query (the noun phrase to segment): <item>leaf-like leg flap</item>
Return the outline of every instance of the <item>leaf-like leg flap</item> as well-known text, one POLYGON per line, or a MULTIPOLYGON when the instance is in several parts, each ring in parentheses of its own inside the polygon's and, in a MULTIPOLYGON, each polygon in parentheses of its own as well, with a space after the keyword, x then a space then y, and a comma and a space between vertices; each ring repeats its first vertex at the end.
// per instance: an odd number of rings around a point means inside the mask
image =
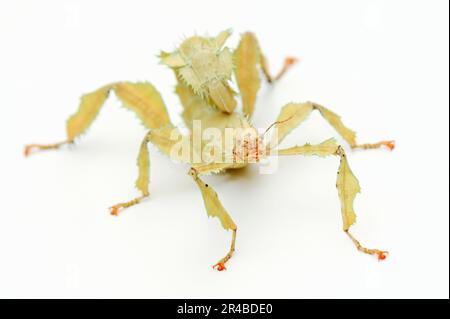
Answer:
POLYGON ((352 149, 358 148, 365 149, 371 149, 378 148, 384 146, 391 150, 395 149, 395 141, 391 140, 382 141, 375 143, 357 144, 356 139, 356 133, 352 130, 346 127, 341 120, 340 116, 321 105, 313 103, 314 108, 318 110, 323 117, 344 139, 348 143, 352 149))
POLYGON ((107 85, 93 92, 83 95, 80 99, 80 104, 77 112, 68 119, 66 127, 67 135, 67 140, 59 143, 51 144, 30 144, 25 147, 25 156, 29 156, 31 149, 45 150, 52 149, 56 149, 65 144, 73 143, 76 137, 84 133, 88 129, 95 119, 108 96, 111 86, 112 85, 107 85))
POLYGON ((117 96, 124 104, 124 106, 135 112, 147 128, 154 129, 166 126, 171 125, 170 119, 162 97, 152 84, 146 82, 138 83, 122 82, 114 85, 115 92, 117 96))
POLYGON ((243 105, 243 110, 244 114, 251 116, 253 112, 257 94, 260 87, 260 79, 256 64, 260 63, 260 53, 259 46, 255 37, 252 33, 248 32, 242 35, 239 45, 234 53, 235 69, 236 78, 240 93, 243 105))
POLYGON ((141 196, 129 201, 117 204, 110 207, 110 211, 112 215, 118 215, 119 210, 133 206, 141 202, 145 198, 149 196, 150 169, 150 160, 148 148, 148 143, 150 142, 150 138, 151 132, 148 132, 145 137, 141 144, 138 156, 137 162, 138 170, 138 177, 135 184, 137 188, 142 194, 141 196))
POLYGON ((208 216, 212 217, 216 217, 220 220, 222 227, 226 230, 235 230, 236 226, 235 224, 221 203, 219 199, 217 194, 212 187, 202 181, 198 175, 195 169, 191 169, 189 173, 193 178, 202 194, 205 206, 208 216))
POLYGON ((141 192, 143 196, 149 196, 149 191, 150 169, 150 160, 148 148, 148 144, 150 140, 149 136, 152 132, 148 132, 141 144, 137 160, 137 164, 139 171, 138 179, 136 181, 136 186, 141 192))
POLYGON ((235 70, 236 78, 243 104, 243 113, 250 117, 253 114, 257 93, 260 87, 260 78, 257 66, 259 65, 267 81, 271 83, 281 78, 289 68, 292 65, 296 62, 296 59, 291 57, 286 59, 283 67, 277 75, 273 77, 269 73, 266 59, 262 53, 257 40, 254 34, 249 32, 242 34, 240 42, 234 53, 235 70))
POLYGON ((155 129, 160 127, 172 125, 164 103, 159 93, 152 84, 146 82, 140 83, 120 82, 104 86, 97 90, 82 96, 80 100, 80 104, 77 112, 68 119, 66 128, 67 134, 67 140, 59 143, 51 144, 31 144, 26 146, 24 155, 28 155, 32 149, 39 149, 43 150, 50 149, 55 149, 65 144, 73 143, 75 139, 85 133, 95 120, 108 96, 110 91, 114 90, 119 99, 123 102, 125 107, 135 112, 147 128, 155 129))
POLYGON ((301 155, 310 156, 314 155, 317 156, 324 157, 332 155, 335 155, 339 147, 336 143, 335 139, 331 138, 321 143, 316 145, 306 144, 302 146, 295 146, 290 148, 279 150, 277 151, 278 155, 282 156, 291 155, 301 155))
POLYGON ((389 253, 378 249, 372 249, 362 246, 358 240, 349 232, 349 228, 356 222, 356 214, 353 207, 353 203, 356 196, 361 191, 359 182, 353 173, 348 163, 345 152, 342 147, 339 147, 336 153, 340 158, 341 162, 339 167, 336 185, 341 204, 341 209, 343 221, 343 229, 355 245, 358 250, 364 253, 377 256, 380 261, 385 259, 389 253))
POLYGON ((316 103, 310 102, 306 102, 304 103, 289 103, 282 108, 276 122, 270 143, 268 146, 268 151, 274 148, 281 143, 288 134, 306 120, 308 116, 313 110, 317 110, 321 115, 342 137, 353 149, 357 148, 368 149, 378 148, 384 146, 392 150, 395 148, 395 141, 383 141, 371 144, 356 144, 356 133, 344 125, 339 115, 316 103))
POLYGON ((277 155, 304 155, 309 156, 313 155, 323 157, 333 155, 340 157, 340 164, 337 176, 336 186, 341 205, 341 212, 343 223, 343 229, 352 240, 359 251, 372 255, 377 255, 380 261, 386 258, 387 252, 376 249, 369 249, 364 247, 350 234, 349 229, 356 221, 356 214, 353 207, 354 200, 356 196, 360 191, 360 186, 356 177, 349 166, 347 158, 343 148, 337 144, 334 139, 329 139, 317 145, 312 145, 308 144, 301 146, 297 146, 286 149, 279 150, 277 155))
POLYGON ((336 185, 341 204, 341 209, 343 221, 343 227, 344 231, 348 231, 351 225, 356 222, 356 215, 354 211, 353 204, 354 200, 356 196, 360 191, 360 187, 359 182, 353 173, 349 165, 345 154, 342 148, 340 146, 335 153, 340 156, 340 164, 339 169, 337 174, 337 178, 336 185))
POLYGON ((234 53, 235 67, 236 77, 242 100, 244 114, 251 116, 253 112, 257 94, 260 87, 260 79, 257 67, 258 63, 267 81, 270 83, 274 82, 282 78, 282 77, 291 66, 296 63, 297 59, 292 57, 287 57, 282 68, 278 74, 271 77, 268 67, 267 61, 261 50, 256 37, 253 33, 247 32, 242 34, 240 42, 234 53))
POLYGON ((185 138, 181 134, 178 129, 169 124, 167 126, 152 130, 149 131, 144 138, 141 144, 137 160, 138 172, 138 177, 135 184, 136 188, 141 192, 141 196, 126 202, 120 203, 109 208, 112 215, 117 215, 120 209, 127 208, 140 203, 145 198, 149 196, 150 168, 150 159, 148 145, 150 142, 156 146, 161 152, 168 156, 173 160, 185 162, 189 162, 191 154, 190 153, 184 154, 173 154, 174 146, 185 138))
POLYGON ((225 264, 232 256, 235 250, 235 246, 237 227, 234 222, 221 203, 219 199, 217 194, 212 187, 202 181, 198 175, 198 172, 192 167, 189 173, 193 178, 202 194, 205 206, 208 216, 212 217, 216 217, 220 220, 222 227, 226 230, 233 230, 233 235, 232 240, 229 252, 212 267, 220 271, 225 270, 225 264))
POLYGON ((67 122, 67 137, 69 141, 74 141, 74 139, 84 133, 91 125, 97 116, 100 110, 107 98, 110 92, 111 86, 105 86, 91 93, 86 94, 81 97, 80 105, 78 110, 75 114, 71 116, 67 122))

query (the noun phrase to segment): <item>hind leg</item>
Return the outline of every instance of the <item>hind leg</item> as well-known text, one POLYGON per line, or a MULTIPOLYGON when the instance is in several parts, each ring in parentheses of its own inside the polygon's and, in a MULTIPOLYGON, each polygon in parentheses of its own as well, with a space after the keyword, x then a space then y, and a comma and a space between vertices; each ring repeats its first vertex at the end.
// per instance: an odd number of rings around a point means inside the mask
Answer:
POLYGON ((149 83, 140 83, 120 82, 107 85, 97 90, 82 96, 78 110, 68 119, 66 127, 67 139, 61 142, 52 144, 30 144, 25 146, 24 155, 28 156, 32 150, 44 150, 57 149, 64 145, 74 143, 75 139, 87 131, 87 129, 91 126, 109 95, 110 91, 115 91, 116 95, 123 103, 125 107, 135 112, 147 128, 156 128, 167 125, 171 125, 163 100, 157 90, 149 83))
POLYGON ((137 163, 139 170, 139 176, 136 182, 136 186, 142 195, 129 201, 120 203, 113 206, 109 209, 112 215, 117 215, 120 209, 130 207, 139 203, 145 198, 149 196, 149 191, 148 187, 150 171, 149 172, 150 160, 147 146, 150 141, 163 152, 169 155, 170 146, 176 141, 170 141, 170 134, 176 129, 171 122, 167 112, 166 107, 158 91, 149 83, 136 83, 122 82, 105 86, 91 93, 82 96, 80 105, 78 110, 74 115, 70 117, 67 123, 67 140, 59 143, 51 144, 31 144, 25 147, 25 155, 29 155, 30 151, 34 149, 43 150, 56 149, 65 144, 71 143, 88 129, 94 121, 112 89, 119 99, 123 102, 124 106, 136 113, 146 127, 152 129, 146 135, 141 145, 138 157, 137 163))
POLYGON ((58 149, 62 146, 67 144, 71 144, 74 142, 66 140, 61 142, 50 144, 29 144, 24 147, 24 156, 27 157, 30 155, 33 150, 49 150, 58 149))
POLYGON ((73 143, 75 138, 87 130, 90 126, 96 117, 107 98, 111 89, 111 85, 107 85, 93 92, 86 94, 81 97, 80 105, 78 111, 68 119, 66 126, 67 134, 67 139, 59 143, 45 144, 30 144, 25 146, 24 156, 28 156, 32 150, 46 150, 57 149, 64 145, 73 143))
POLYGON ((242 36, 239 44, 234 53, 234 59, 236 67, 235 71, 237 82, 241 96, 243 105, 243 111, 247 116, 251 116, 253 112, 257 94, 260 86, 260 78, 258 70, 258 64, 261 69, 266 79, 270 83, 272 83, 282 78, 282 77, 291 66, 297 61, 295 58, 291 57, 286 58, 283 67, 277 75, 273 76, 270 75, 266 59, 261 51, 257 40, 254 34, 250 32, 246 32, 242 36))
POLYGON ((137 163, 139 174, 135 184, 138 189, 142 195, 133 199, 129 201, 116 204, 110 207, 110 211, 111 215, 117 216, 120 210, 133 206, 139 203, 144 199, 149 196, 150 169, 150 160, 148 148, 148 144, 150 141, 150 136, 151 132, 148 132, 144 138, 141 144, 138 156, 137 163))

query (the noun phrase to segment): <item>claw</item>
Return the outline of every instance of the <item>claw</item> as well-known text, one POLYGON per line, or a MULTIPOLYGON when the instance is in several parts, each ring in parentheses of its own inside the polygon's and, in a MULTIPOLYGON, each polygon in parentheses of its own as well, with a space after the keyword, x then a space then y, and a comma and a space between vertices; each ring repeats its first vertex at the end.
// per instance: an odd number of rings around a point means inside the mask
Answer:
POLYGON ((118 216, 118 212, 120 208, 120 207, 116 205, 117 206, 113 206, 109 208, 110 212, 110 214, 114 216, 118 216))
POLYGON ((386 259, 389 253, 386 251, 380 251, 376 254, 378 255, 378 260, 381 261, 386 259))
POLYGON ((391 141, 386 141, 382 142, 382 144, 389 148, 392 152, 395 148, 395 141, 393 140, 391 141))
POLYGON ((216 264, 211 268, 216 269, 219 271, 227 270, 226 269, 225 264, 223 262, 219 262, 216 264))

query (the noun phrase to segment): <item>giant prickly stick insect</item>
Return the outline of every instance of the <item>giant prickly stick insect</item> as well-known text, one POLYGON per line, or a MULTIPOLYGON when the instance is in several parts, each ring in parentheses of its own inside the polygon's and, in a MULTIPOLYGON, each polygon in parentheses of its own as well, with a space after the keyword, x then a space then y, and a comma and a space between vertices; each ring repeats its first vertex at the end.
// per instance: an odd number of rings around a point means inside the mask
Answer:
POLYGON ((337 156, 340 160, 336 185, 341 204, 341 211, 344 231, 353 242, 358 250, 364 253, 377 256, 379 260, 386 259, 387 251, 365 248, 348 230, 357 218, 353 208, 353 201, 360 188, 358 181, 350 168, 344 149, 331 138, 317 145, 308 144, 279 150, 278 145, 291 131, 297 127, 314 111, 318 111, 352 148, 369 149, 384 146, 392 150, 395 146, 394 141, 383 141, 371 144, 357 144, 355 132, 345 127, 338 115, 321 105, 313 102, 297 103, 289 103, 283 107, 277 119, 270 128, 274 129, 270 144, 264 143, 264 134, 259 134, 251 121, 257 94, 260 87, 260 70, 269 84, 279 80, 297 59, 288 57, 279 73, 272 77, 269 72, 265 58, 253 33, 247 32, 242 35, 238 46, 234 51, 224 46, 231 33, 228 29, 213 37, 193 36, 184 40, 173 52, 161 52, 160 57, 162 63, 173 70, 177 79, 176 92, 183 106, 182 117, 191 134, 184 136, 171 122, 162 98, 153 85, 147 82, 140 83, 118 82, 107 85, 82 96, 78 111, 67 120, 67 140, 53 144, 30 144, 25 147, 25 156, 29 155, 32 150, 56 149, 63 145, 72 143, 90 127, 112 90, 125 107, 136 113, 148 130, 141 144, 137 161, 139 172, 136 186, 142 195, 134 199, 114 205, 110 208, 111 214, 117 215, 120 210, 137 204, 149 196, 150 162, 148 144, 151 143, 163 153, 173 159, 190 164, 189 174, 201 192, 208 215, 219 219, 224 229, 232 231, 231 247, 226 255, 212 267, 222 272, 235 250, 237 226, 220 201, 215 190, 201 179, 202 175, 240 168, 259 161, 275 154, 279 156, 337 156), (232 133, 232 142, 229 146, 228 160, 205 160, 201 155, 194 160, 195 154, 203 154, 209 144, 202 140, 196 143, 193 131, 196 123, 200 123, 202 132, 212 128, 226 134, 230 130, 241 133, 232 133), (189 146, 187 154, 173 151, 180 143, 189 146), (237 95, 241 96, 242 110, 237 110, 237 95), (231 87, 237 85, 238 93, 231 87), (233 75, 237 83, 233 83, 233 75))

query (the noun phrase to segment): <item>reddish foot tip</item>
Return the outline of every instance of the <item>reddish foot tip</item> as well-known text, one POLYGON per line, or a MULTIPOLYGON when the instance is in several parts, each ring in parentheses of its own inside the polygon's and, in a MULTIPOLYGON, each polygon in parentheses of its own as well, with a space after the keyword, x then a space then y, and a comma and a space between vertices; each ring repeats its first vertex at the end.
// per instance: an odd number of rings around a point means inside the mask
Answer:
POLYGON ((382 143, 384 144, 384 145, 389 148, 389 150, 393 151, 394 150, 396 145, 395 146, 395 141, 387 141, 382 143))
POLYGON ((211 268, 216 269, 219 271, 220 271, 226 270, 225 264, 222 262, 220 262, 216 264, 211 268))
POLYGON ((298 62, 298 59, 295 57, 287 57, 285 60, 286 65, 292 65, 298 62))
POLYGON ((111 215, 115 216, 119 215, 118 214, 119 207, 115 206, 109 208, 110 212, 111 215))
POLYGON ((28 145, 24 147, 24 156, 27 157, 29 156, 32 148, 30 145, 28 145))
POLYGON ((388 253, 384 251, 380 251, 379 253, 378 251, 378 260, 381 261, 386 259, 388 254, 388 253))

